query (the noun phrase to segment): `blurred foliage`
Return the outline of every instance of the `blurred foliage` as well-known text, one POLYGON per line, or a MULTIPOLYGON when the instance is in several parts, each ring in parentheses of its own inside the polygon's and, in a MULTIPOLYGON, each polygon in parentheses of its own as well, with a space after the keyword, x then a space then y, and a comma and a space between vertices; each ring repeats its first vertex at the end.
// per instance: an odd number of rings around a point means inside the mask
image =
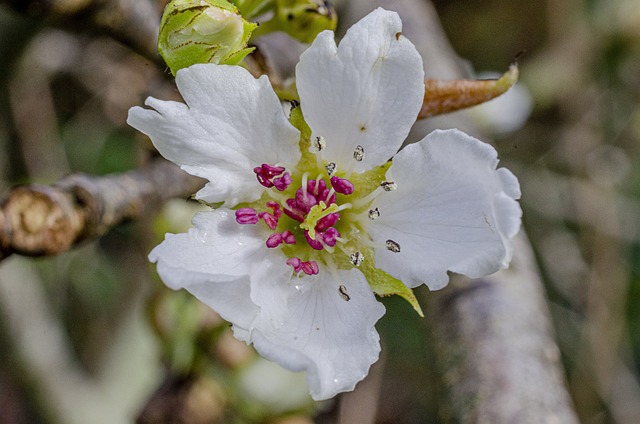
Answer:
MULTIPOLYGON (((529 121, 515 132, 494 134, 502 162, 518 175, 523 189, 524 224, 534 246, 545 281, 569 387, 583 423, 640 423, 640 159, 637 152, 640 138, 640 0, 548 0, 540 2, 515 2, 508 0, 436 0, 435 4, 454 47, 475 71, 504 70, 519 52, 527 51, 520 60, 521 84, 529 89, 534 107, 529 121)), ((304 400, 287 412, 274 412, 251 397, 243 382, 249 372, 262 373, 251 350, 233 340, 228 327, 194 301, 169 292, 156 278, 145 256, 166 231, 181 232, 197 206, 178 200, 162 209, 154 226, 151 221, 121 226, 102 239, 58 257, 1 264, 0 283, 40 291, 44 301, 20 305, 34 320, 48 318, 45 322, 60 330, 88 387, 99 386, 100 403, 72 379, 56 382, 60 398, 55 398, 11 329, 17 325, 0 309, 0 351, 0 396, 0 423, 133 422, 153 393, 170 406, 159 387, 179 387, 209 422, 307 422, 315 414, 318 422, 333 422, 335 403, 313 404, 304 400), (176 338, 180 325, 199 335, 190 342, 176 338), (69 401, 78 409, 69 413, 59 399, 81 395, 88 397, 69 401), (191 321, 184 321, 184 301, 194 314, 191 321), (81 420, 104 412, 105 421, 81 420), (116 351, 121 339, 130 342, 122 352, 116 351), (137 329, 144 311, 148 319, 137 329)), ((4 62, 0 75, 0 189, 27 182, 51 183, 72 171, 103 174, 135 168, 152 153, 146 140, 125 124, 127 110, 150 94, 163 99, 178 98, 167 73, 112 39, 48 26, 17 15, 0 5, 0 49, 4 62)), ((388 312, 378 325, 384 347, 385 364, 378 422, 424 423, 437 421, 438 387, 432 352, 424 334, 426 325, 403 300, 384 299, 388 312)), ((294 378, 289 393, 301 390, 294 378)), ((45 336, 38 349, 48 350, 45 336)))

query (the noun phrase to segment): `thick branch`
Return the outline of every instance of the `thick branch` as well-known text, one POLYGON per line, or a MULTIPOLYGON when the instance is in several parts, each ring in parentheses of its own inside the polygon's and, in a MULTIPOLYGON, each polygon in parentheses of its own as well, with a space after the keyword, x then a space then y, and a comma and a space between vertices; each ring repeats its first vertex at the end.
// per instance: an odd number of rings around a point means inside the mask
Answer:
POLYGON ((188 197, 203 185, 203 180, 190 176, 173 164, 162 159, 156 159, 140 169, 122 174, 99 177, 94 177, 81 174, 72 174, 49 186, 35 184, 17 187, 7 194, 0 205, 0 260, 12 253, 34 256, 58 254, 83 241, 99 237, 119 223, 147 216, 165 200, 175 197, 188 197))
MULTIPOLYGON (((517 240, 512 268, 474 282, 456 278, 448 288, 426 296, 427 318, 433 331, 431 343, 435 341, 438 364, 444 390, 441 414, 447 422, 504 423, 536 423, 543 422, 576 423, 577 419, 563 381, 563 374, 542 284, 529 243, 524 234, 517 240)), ((428 2, 416 0, 350 0, 347 4, 355 20, 377 5, 398 11, 404 23, 403 33, 414 42, 424 59, 427 74, 445 78, 462 78, 458 60, 445 38, 433 8, 428 2)), ((447 122, 452 125, 469 128, 469 124, 464 117, 458 116, 447 122)))
POLYGON ((447 392, 447 403, 442 415, 454 422, 501 423, 527 423, 552 422, 572 424, 578 422, 572 407, 571 400, 564 386, 564 379, 560 362, 560 352, 553 338, 554 334, 534 256, 525 236, 517 238, 516 248, 517 253, 509 269, 485 279, 472 281, 458 277, 448 289, 429 295, 430 322, 434 330, 436 349, 443 376, 442 382, 447 392))

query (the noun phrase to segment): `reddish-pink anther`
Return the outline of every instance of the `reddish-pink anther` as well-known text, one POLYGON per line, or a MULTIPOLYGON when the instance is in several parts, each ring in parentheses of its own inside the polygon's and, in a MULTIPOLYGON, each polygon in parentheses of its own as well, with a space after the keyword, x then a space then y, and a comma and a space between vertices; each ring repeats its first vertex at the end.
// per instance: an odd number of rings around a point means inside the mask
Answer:
POLYGON ((251 208, 242 208, 235 211, 236 222, 240 224, 256 224, 259 220, 258 214, 256 213, 255 209, 251 208))
POLYGON ((319 273, 319 267, 315 261, 303 261, 296 257, 294 257, 287 260, 287 264, 293 267, 295 272, 299 272, 301 271, 308 275, 315 275, 319 273))
POLYGON ((311 239, 309 232, 305 230, 304 235, 308 243, 313 249, 318 250, 322 250, 326 244, 326 246, 334 247, 337 242, 337 238, 340 237, 340 233, 332 226, 325 231, 320 232, 316 231, 315 238, 311 239))
POLYGON ((267 247, 274 248, 278 246, 283 243, 288 244, 297 244, 294 235, 288 230, 283 231, 285 232, 279 233, 275 233, 269 236, 266 242, 267 247))
POLYGON ((263 164, 259 167, 254 168, 254 172, 260 184, 267 188, 276 187, 277 190, 284 191, 291 184, 292 180, 290 174, 286 172, 284 167, 266 164, 263 164))
POLYGON ((348 195, 352 194, 354 190, 354 185, 349 180, 337 177, 338 176, 334 176, 330 178, 330 180, 332 186, 336 192, 341 194, 348 195))

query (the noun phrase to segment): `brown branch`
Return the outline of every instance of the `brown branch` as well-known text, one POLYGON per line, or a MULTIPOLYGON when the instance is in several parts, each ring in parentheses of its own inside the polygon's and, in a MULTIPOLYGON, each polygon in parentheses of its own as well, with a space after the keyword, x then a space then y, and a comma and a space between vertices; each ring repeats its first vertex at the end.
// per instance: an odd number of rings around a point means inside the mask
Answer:
POLYGON ((173 164, 162 159, 156 159, 140 169, 122 174, 96 177, 80 174, 72 174, 49 186, 36 184, 16 187, 7 194, 0 205, 0 260, 13 253, 31 256, 51 255, 63 252, 83 241, 99 237, 120 223, 150 215, 163 201, 176 197, 187 197, 203 186, 203 180, 190 176, 173 164))
MULTIPOLYGON (((572 424, 578 421, 564 383, 563 372, 542 284, 532 251, 524 232, 517 241, 512 268, 474 282, 457 277, 445 290, 425 296, 427 319, 432 330, 428 343, 435 343, 436 358, 444 389, 441 416, 446 422, 515 423, 559 422, 572 424)), ((353 20, 359 18, 376 6, 398 11, 403 21, 403 33, 415 43, 424 60, 427 75, 443 78, 462 78, 460 63, 446 39, 432 4, 422 0, 349 0, 348 5, 353 20)), ((447 123, 466 128, 470 126, 464 116, 452 117, 447 123)))
POLYGON ((534 256, 523 233, 517 240, 516 247, 517 254, 509 269, 481 280, 455 279, 448 289, 428 295, 430 324, 433 328, 437 354, 443 377, 442 382, 447 394, 446 406, 442 410, 442 415, 452 422, 516 423, 551 422, 572 424, 579 422, 572 408, 572 402, 564 386, 564 378, 560 362, 560 352, 554 340, 554 334, 534 256))

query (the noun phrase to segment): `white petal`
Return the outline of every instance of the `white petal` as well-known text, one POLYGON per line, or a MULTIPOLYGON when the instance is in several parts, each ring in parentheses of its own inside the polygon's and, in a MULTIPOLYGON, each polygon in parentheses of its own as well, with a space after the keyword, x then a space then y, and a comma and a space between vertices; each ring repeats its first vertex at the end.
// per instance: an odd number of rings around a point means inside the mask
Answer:
POLYGON ((358 382, 366 376, 370 367, 378 358, 380 350, 379 337, 374 326, 377 321, 384 313, 384 306, 377 302, 362 273, 356 270, 340 271, 339 275, 350 300, 344 300, 339 291, 339 284, 332 280, 328 271, 322 267, 318 276, 282 280, 281 276, 266 271, 259 274, 252 290, 252 297, 262 310, 256 321, 251 336, 256 350, 263 356, 293 371, 306 371, 310 393, 315 400, 329 399, 340 392, 352 390, 358 382))
POLYGON ((412 43, 400 34, 402 28, 400 19, 395 12, 389 12, 378 8, 349 29, 337 49, 332 31, 321 32, 308 50, 302 54, 296 69, 297 86, 305 119, 313 132, 312 136, 323 136, 327 142, 325 157, 336 163, 341 169, 345 169, 357 145, 364 146, 365 158, 353 170, 361 172, 383 163, 397 152, 415 120, 423 101, 424 91, 424 74, 422 60, 412 43))
POLYGON ((158 263, 158 272, 164 282, 172 289, 184 288, 217 312, 224 318, 242 329, 248 329, 259 310, 250 298, 250 274, 265 261, 280 260, 285 262, 284 256, 266 247, 264 242, 265 238, 258 225, 240 225, 235 222, 234 212, 226 209, 219 209, 214 211, 198 213, 193 219, 194 226, 188 233, 178 234, 167 234, 165 240, 149 254, 150 261, 158 263))
POLYGON ((149 136, 157 149, 163 156, 179 165, 189 173, 208 179, 210 183, 198 193, 197 197, 208 202, 219 202, 226 201, 225 205, 231 207, 240 202, 251 201, 258 199, 264 189, 256 180, 253 168, 264 163, 295 166, 300 157, 298 145, 299 133, 287 120, 281 106, 266 77, 255 79, 242 67, 202 64, 180 70, 176 77, 177 86, 187 104, 148 98, 146 104, 156 110, 134 107, 129 112, 127 123, 149 136))
POLYGON ((495 170, 498 161, 495 149, 457 130, 435 131, 419 142, 408 146, 396 155, 387 176, 398 182, 398 189, 381 195, 376 200, 374 206, 379 208, 381 214, 378 220, 371 222, 369 230, 375 241, 383 243, 390 238, 400 245, 401 251, 396 253, 383 249, 376 249, 376 265, 411 287, 425 283, 432 289, 440 289, 448 283, 447 271, 461 273, 473 278, 484 276, 508 266, 512 251, 512 239, 519 230, 521 219, 521 210, 517 200, 520 196, 519 184, 512 173, 503 168, 495 170))

